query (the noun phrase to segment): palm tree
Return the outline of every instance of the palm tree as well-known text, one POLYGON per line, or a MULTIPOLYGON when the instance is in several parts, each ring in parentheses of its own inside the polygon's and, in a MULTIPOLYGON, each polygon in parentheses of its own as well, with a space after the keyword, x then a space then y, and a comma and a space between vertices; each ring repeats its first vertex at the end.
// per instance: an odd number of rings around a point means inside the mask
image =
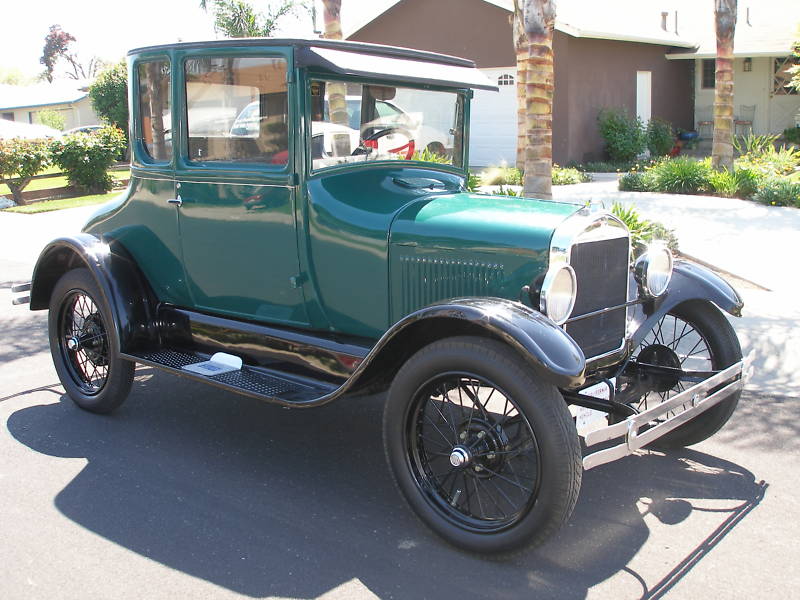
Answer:
POLYGON ((524 145, 524 172, 523 195, 552 199, 552 107, 554 79, 552 41, 556 10, 555 0, 522 0, 522 17, 523 27, 527 40, 527 50, 525 74, 524 145))
MULTIPOLYGON (((347 112, 346 99, 346 85, 342 83, 327 82, 327 88, 330 116, 332 122, 336 124, 347 125, 349 121, 347 112)), ((327 39, 342 40, 342 33, 340 16, 341 10, 341 0, 323 0, 323 6, 324 32, 322 37, 327 39)))
POLYGON ((714 124, 712 152, 712 167, 718 170, 727 169, 733 170, 733 131, 734 93, 733 70, 733 54, 734 36, 737 17, 737 0, 715 0, 715 22, 717 47, 715 83, 714 124))
POLYGON ((527 36, 524 29, 522 9, 520 0, 514 0, 513 9, 512 26, 516 59, 516 84, 517 106, 517 137, 516 166, 519 170, 524 170, 526 131, 526 90, 527 50, 528 49, 527 36))

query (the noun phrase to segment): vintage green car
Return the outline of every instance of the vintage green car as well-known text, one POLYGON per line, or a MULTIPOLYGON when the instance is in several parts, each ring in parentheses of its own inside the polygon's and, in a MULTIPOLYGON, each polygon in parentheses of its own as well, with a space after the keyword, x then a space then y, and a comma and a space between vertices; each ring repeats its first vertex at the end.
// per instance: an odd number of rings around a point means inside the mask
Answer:
POLYGON ((471 552, 502 553, 544 541, 569 517, 577 499, 583 470, 617 459, 650 444, 682 446, 702 441, 723 426, 733 412, 750 366, 723 311, 739 316, 743 301, 725 281, 696 264, 675 260, 664 245, 654 244, 634 259, 627 227, 607 211, 577 203, 471 193, 467 189, 469 107, 473 89, 495 89, 469 60, 406 49, 320 40, 243 39, 146 47, 129 53, 132 171, 128 191, 99 209, 79 234, 56 239, 42 251, 26 298, 32 310, 48 310, 52 357, 67 394, 83 409, 106 414, 126 400, 137 362, 286 407, 313 408, 346 396, 387 391, 383 424, 387 460, 400 490, 419 518, 448 541, 471 552), (599 414, 603 423, 583 429, 587 416, 599 414))

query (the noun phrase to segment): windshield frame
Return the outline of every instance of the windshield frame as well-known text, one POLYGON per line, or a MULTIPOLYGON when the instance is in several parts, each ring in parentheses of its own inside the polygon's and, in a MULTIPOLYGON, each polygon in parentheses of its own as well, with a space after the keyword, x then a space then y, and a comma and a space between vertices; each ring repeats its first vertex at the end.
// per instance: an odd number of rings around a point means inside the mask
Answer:
POLYGON ((389 166, 439 169, 466 177, 468 169, 469 110, 469 101, 472 96, 472 89, 430 85, 415 85, 390 79, 352 76, 343 76, 324 71, 306 70, 300 81, 303 104, 303 150, 307 176, 357 168, 368 168, 374 166, 389 166), (461 166, 400 158, 359 161, 314 168, 311 152, 312 124, 311 112, 312 108, 311 89, 312 82, 320 80, 364 85, 389 86, 414 90, 452 93, 456 96, 457 110, 461 115, 461 166))

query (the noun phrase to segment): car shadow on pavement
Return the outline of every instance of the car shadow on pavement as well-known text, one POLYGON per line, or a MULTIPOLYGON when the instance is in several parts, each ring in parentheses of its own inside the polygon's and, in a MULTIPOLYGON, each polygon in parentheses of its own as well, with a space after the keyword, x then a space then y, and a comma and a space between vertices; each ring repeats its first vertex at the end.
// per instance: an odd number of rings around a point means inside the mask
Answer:
POLYGON ((14 438, 37 452, 56 457, 86 457, 89 463, 55 498, 56 507, 72 521, 119 545, 172 568, 248 596, 316 597, 355 579, 379 597, 496 598, 584 598, 589 588, 624 570, 639 590, 634 597, 656 598, 669 589, 762 499, 766 486, 743 467, 693 450, 633 457, 587 472, 578 504, 569 525, 544 546, 504 560, 489 560, 460 552, 440 541, 415 520, 393 485, 384 460, 380 431, 382 397, 350 398, 316 410, 286 410, 142 368, 128 402, 112 416, 95 416, 77 409, 65 395, 58 402, 21 408, 9 417, 7 427, 14 438), (665 566, 662 580, 648 583, 628 564, 652 535, 643 514, 650 514, 667 526, 685 521, 696 508, 687 499, 726 500, 737 506, 699 537, 703 542, 676 564, 665 566))

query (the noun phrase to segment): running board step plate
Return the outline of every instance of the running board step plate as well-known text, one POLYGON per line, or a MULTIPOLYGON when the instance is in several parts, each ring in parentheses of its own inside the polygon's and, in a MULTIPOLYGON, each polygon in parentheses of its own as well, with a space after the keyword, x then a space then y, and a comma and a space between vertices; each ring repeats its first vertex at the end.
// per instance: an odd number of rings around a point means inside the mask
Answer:
POLYGON ((208 360, 208 356, 171 350, 161 350, 154 352, 150 352, 127 356, 135 361, 195 380, 203 381, 233 392, 289 406, 306 404, 329 393, 335 388, 302 381, 290 376, 264 369, 244 366, 240 369, 215 375, 203 375, 186 370, 185 366, 208 360))

